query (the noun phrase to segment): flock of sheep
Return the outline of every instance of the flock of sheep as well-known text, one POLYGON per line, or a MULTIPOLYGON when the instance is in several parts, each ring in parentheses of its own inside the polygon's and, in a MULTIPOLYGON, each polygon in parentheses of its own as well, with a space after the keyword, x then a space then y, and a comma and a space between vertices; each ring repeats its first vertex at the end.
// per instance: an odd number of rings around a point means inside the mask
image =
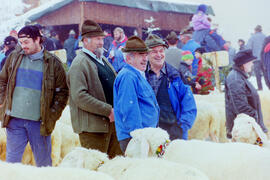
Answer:
MULTIPOLYGON (((148 128, 136 130, 131 133, 132 137, 124 156, 120 156, 109 160, 107 155, 98 151, 80 147, 79 136, 72 131, 69 110, 69 106, 66 107, 52 134, 52 155, 53 165, 58 167, 45 167, 39 168, 29 165, 35 165, 34 158, 29 145, 27 146, 23 157, 22 164, 10 164, 4 162, 5 158, 6 135, 5 130, 0 128, 0 180, 4 179, 7 180, 30 179, 41 180, 50 178, 55 179, 79 179, 92 180, 96 179, 109 180, 148 180, 152 179, 159 180, 163 179, 172 180, 176 179, 187 180, 259 180, 269 179, 270 175, 268 171, 270 168, 270 143, 267 136, 253 118, 242 114, 237 117, 232 133, 233 138, 229 141, 226 137, 225 118, 225 106, 224 93, 213 92, 211 95, 195 95, 198 112, 197 118, 192 128, 189 132, 189 141, 180 140, 176 140, 169 142, 169 137, 166 131, 159 128, 148 128), (161 157, 158 157, 156 150, 161 147, 165 152, 161 157), (258 145, 253 144, 259 141, 258 145)), ((261 100, 264 120, 270 130, 270 91, 267 90, 259 92, 261 100)))

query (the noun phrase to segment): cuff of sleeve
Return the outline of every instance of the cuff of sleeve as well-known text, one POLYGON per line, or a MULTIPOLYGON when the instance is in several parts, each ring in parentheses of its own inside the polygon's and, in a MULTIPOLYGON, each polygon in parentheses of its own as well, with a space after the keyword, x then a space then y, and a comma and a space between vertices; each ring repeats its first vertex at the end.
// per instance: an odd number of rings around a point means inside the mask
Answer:
POLYGON ((183 131, 188 131, 189 129, 189 127, 185 124, 181 124, 181 127, 183 131))

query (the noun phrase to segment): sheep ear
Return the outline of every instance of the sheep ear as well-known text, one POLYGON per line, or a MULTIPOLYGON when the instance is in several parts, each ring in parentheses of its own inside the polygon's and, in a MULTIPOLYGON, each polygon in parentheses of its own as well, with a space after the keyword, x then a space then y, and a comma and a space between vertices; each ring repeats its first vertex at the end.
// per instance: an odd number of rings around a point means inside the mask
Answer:
POLYGON ((125 152, 125 156, 131 157, 144 158, 148 157, 149 147, 149 145, 146 139, 142 137, 133 138, 135 137, 133 137, 128 144, 128 145, 125 152))
POLYGON ((253 127, 253 128, 262 141, 262 142, 266 142, 267 141, 267 137, 265 133, 263 132, 261 128, 257 123, 257 122, 254 121, 256 120, 252 121, 251 122, 251 123, 253 127))

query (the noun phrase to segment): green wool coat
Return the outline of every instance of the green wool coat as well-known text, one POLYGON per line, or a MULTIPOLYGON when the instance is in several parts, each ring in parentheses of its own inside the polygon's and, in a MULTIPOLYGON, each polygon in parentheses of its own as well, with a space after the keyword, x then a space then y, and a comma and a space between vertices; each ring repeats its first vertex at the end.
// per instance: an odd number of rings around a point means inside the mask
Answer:
MULTIPOLYGON (((102 85, 99 79, 97 67, 95 63, 82 51, 80 51, 73 61, 68 73, 67 78, 67 83, 69 87, 70 91, 70 102, 69 100, 70 108, 72 125, 75 133, 90 132, 98 132, 107 133, 109 130, 109 117, 112 107, 111 105, 106 103, 106 99, 102 85)), ((108 64, 115 74, 116 74, 113 68, 108 61, 104 58, 105 63, 108 64)))

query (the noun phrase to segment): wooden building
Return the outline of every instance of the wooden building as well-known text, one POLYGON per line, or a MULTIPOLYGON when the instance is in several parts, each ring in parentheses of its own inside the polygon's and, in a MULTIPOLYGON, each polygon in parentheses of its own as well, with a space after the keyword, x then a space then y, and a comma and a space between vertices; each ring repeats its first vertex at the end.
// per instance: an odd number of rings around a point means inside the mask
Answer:
MULTIPOLYGON (((170 3, 162 1, 144 0, 64 0, 64 1, 57 3, 53 6, 32 15, 28 18, 32 22, 36 22, 43 25, 52 27, 57 31, 61 31, 60 38, 66 38, 68 32, 72 27, 78 34, 80 27, 84 20, 89 19, 93 20, 102 25, 102 28, 108 28, 112 29, 117 26, 123 27, 127 35, 132 35, 135 29, 141 37, 144 33, 143 30, 148 28, 150 24, 145 22, 145 19, 150 19, 152 16, 155 20, 153 23, 155 27, 159 27, 163 32, 168 32, 172 30, 179 32, 184 26, 188 25, 190 19, 195 12, 199 4, 188 4, 170 3)), ((208 9, 208 14, 215 15, 210 5, 208 9)))

